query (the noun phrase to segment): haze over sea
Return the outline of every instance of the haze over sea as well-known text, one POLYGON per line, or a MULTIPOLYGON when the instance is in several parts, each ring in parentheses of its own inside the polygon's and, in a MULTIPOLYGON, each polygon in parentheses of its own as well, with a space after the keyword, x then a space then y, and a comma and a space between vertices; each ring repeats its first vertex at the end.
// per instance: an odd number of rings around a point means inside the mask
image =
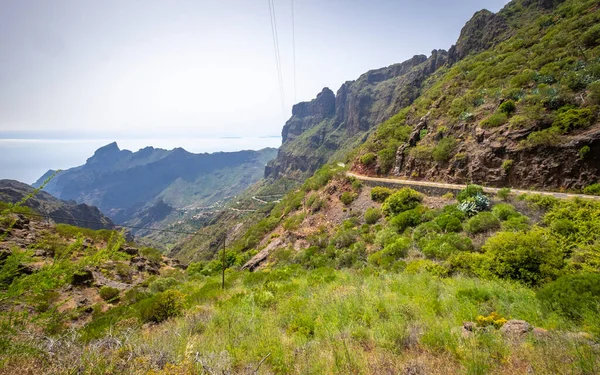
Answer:
POLYGON ((32 184, 49 169, 66 169, 84 164, 88 158, 92 156, 97 149, 116 140, 120 149, 127 149, 135 152, 144 147, 151 146, 156 148, 171 149, 179 147, 194 153, 210 153, 222 151, 257 150, 267 147, 279 147, 281 143, 281 136, 268 136, 264 137, 245 137, 181 138, 123 139, 50 139, 12 138, 0 138, 0 179, 13 179, 32 184))

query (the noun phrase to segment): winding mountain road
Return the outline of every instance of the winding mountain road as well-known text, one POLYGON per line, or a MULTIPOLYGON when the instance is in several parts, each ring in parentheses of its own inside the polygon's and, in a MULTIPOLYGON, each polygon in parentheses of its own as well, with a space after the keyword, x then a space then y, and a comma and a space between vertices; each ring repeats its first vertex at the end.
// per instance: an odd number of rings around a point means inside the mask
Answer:
MULTIPOLYGON (((467 186, 465 185, 441 183, 433 182, 388 178, 370 177, 350 172, 346 172, 347 176, 355 178, 362 181, 368 181, 403 186, 419 186, 461 191, 467 186)), ((520 194, 537 194, 555 197, 561 199, 576 198, 591 199, 600 201, 600 196, 596 196, 581 194, 564 193, 543 191, 533 191, 527 190, 511 189, 511 193, 520 194)), ((501 188, 483 187, 483 191, 489 193, 497 193, 501 188)))

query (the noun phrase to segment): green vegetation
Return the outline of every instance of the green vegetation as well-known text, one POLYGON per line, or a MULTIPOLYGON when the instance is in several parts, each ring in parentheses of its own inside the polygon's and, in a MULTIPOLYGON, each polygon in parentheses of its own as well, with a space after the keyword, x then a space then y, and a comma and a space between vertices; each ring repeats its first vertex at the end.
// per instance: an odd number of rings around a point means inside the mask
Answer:
POLYGON ((596 183, 590 185, 583 189, 585 194, 594 195, 600 195, 600 183, 596 183))
POLYGON ((108 286, 104 286, 100 288, 99 293, 101 298, 107 301, 111 302, 117 300, 120 292, 119 289, 108 286))
POLYGON ((371 199, 376 202, 382 203, 392 194, 393 194, 394 190, 388 188, 382 187, 374 187, 371 191, 371 199))
POLYGON ((439 141, 439 143, 433 148, 432 152, 432 156, 435 161, 440 162, 445 162, 449 160, 452 156, 452 154, 456 146, 457 142, 454 137, 448 137, 439 141))
POLYGON ((364 219, 365 217, 365 222, 370 225, 374 224, 378 222, 382 215, 381 210, 373 207, 368 209, 365 212, 364 219))
POLYGON ((409 188, 403 188, 389 196, 385 201, 382 206, 382 210, 385 216, 389 217, 396 215, 405 211, 413 209, 417 207, 423 200, 423 195, 409 188))
POLYGON ((352 192, 345 192, 340 195, 340 200, 343 204, 348 205, 349 205, 357 198, 357 194, 352 192))

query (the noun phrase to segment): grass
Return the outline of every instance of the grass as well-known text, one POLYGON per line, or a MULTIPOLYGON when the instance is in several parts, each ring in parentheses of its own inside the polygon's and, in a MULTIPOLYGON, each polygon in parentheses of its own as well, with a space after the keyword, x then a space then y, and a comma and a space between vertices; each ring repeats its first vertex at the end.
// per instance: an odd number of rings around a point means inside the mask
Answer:
MULTIPOLYGON (((145 329, 132 318, 113 321, 99 338, 84 345, 79 344, 77 335, 72 343, 74 352, 58 351, 58 356, 39 363, 45 373, 66 373, 77 368, 100 373, 110 370, 125 373, 138 373, 154 369, 172 373, 190 373, 204 367, 213 370, 244 374, 244 369, 255 369, 261 360, 265 359, 258 373, 320 374, 325 373, 376 373, 402 371, 420 361, 433 373, 520 373, 513 366, 531 366, 544 373, 553 368, 569 369, 570 373, 583 374, 598 370, 597 352, 564 335, 540 340, 531 337, 520 343, 505 341, 497 330, 492 330, 467 339, 461 337, 457 329, 462 323, 495 312, 506 318, 524 319, 539 327, 573 329, 572 324, 555 316, 542 316, 534 291, 511 281, 485 281, 464 277, 441 279, 424 272, 414 274, 389 272, 368 268, 361 270, 336 270, 324 268, 309 271, 294 266, 252 273, 228 272, 227 289, 221 293, 218 288, 218 277, 203 277, 190 279, 177 288, 187 296, 188 309, 185 315, 145 329), (57 360, 65 367, 50 371, 57 360), (109 338, 123 345, 108 345, 109 338)), ((21 337, 18 342, 35 348, 33 355, 11 356, 9 363, 19 363, 18 358, 34 358, 34 363, 49 353, 38 343, 32 343, 21 337)), ((66 342, 72 338, 64 335, 58 342, 66 342)))

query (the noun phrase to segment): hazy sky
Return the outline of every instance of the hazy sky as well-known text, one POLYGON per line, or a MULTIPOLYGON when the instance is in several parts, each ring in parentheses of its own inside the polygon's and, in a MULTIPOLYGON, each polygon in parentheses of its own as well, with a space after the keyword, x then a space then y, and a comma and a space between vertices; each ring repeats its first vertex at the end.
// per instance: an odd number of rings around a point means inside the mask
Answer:
MULTIPOLYGON (((296 52, 296 100, 294 96, 291 23, 291 0, 274 0, 276 11, 285 93, 285 112, 281 109, 267 0, 170 0, 0 0, 0 157, 10 152, 15 160, 14 139, 61 140, 120 140, 147 140, 152 146, 167 147, 168 139, 187 139, 232 136, 252 138, 279 135, 295 101, 310 101, 325 85, 336 91, 344 81, 354 79, 366 71, 406 60, 416 54, 429 54, 433 48, 448 48, 456 41, 461 28, 474 12, 483 8, 497 12, 507 0, 416 1, 352 0, 295 0, 296 52)), ((94 146, 68 165, 48 165, 53 159, 43 154, 44 146, 24 147, 32 151, 34 160, 39 154, 39 170, 80 164, 94 151, 94 146)), ((13 164, 12 173, 0 161, 0 178, 25 178, 13 164)), ((204 151, 207 147, 191 145, 191 151, 204 151)), ((278 139, 271 139, 269 144, 278 145, 278 139)), ((233 148, 225 143, 221 149, 233 148)), ((220 148, 213 143, 210 150, 220 148)))

